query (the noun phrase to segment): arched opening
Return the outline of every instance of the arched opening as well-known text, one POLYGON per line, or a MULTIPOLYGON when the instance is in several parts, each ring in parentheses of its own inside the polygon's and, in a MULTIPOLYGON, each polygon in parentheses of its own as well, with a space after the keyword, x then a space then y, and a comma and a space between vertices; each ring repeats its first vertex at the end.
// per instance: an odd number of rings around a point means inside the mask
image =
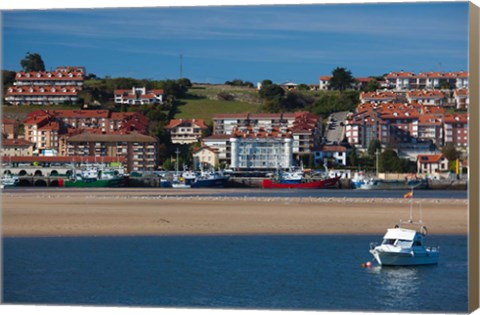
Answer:
POLYGON ((57 170, 53 170, 50 172, 50 176, 59 176, 59 174, 57 170))
POLYGON ((2 173, 6 175, 11 175, 11 171, 10 170, 6 170, 2 173))
POLYGON ((45 187, 47 186, 47 182, 46 181, 41 179, 42 180, 39 180, 35 181, 34 186, 45 187))
POLYGON ((41 170, 37 170, 36 172, 35 170, 34 176, 43 176, 43 174, 41 170))
POLYGON ((26 170, 22 170, 19 172, 19 176, 26 176, 27 175, 27 171, 26 170))
POLYGON ((30 180, 24 179, 20 179, 19 184, 18 182, 18 186, 32 186, 32 182, 30 180))
POLYGON ((69 177, 72 175, 72 170, 69 170, 66 172, 66 176, 69 177))
POLYGON ((58 180, 54 180, 50 182, 50 187, 59 187, 60 185, 60 184, 58 180))

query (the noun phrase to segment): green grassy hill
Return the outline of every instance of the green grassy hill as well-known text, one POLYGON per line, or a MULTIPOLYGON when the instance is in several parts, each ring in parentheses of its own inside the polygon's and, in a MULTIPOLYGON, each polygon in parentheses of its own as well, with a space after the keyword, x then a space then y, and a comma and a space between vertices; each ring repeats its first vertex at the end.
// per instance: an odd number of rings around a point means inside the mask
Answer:
POLYGON ((177 111, 175 118, 190 118, 203 119, 210 123, 213 115, 224 113, 247 113, 245 112, 255 113, 259 112, 261 106, 261 102, 256 89, 241 87, 234 87, 223 85, 194 85, 189 91, 187 97, 183 98, 179 100, 180 104, 177 111))

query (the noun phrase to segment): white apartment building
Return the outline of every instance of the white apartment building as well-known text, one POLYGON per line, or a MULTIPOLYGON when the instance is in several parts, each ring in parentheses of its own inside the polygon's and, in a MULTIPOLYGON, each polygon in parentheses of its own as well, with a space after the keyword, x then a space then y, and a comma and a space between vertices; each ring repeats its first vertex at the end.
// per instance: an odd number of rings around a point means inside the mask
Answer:
POLYGON ((280 135, 277 137, 235 137, 230 139, 231 147, 231 162, 230 167, 236 169, 262 169, 289 168, 293 166, 292 139, 280 135))
POLYGON ((118 89, 114 91, 114 100, 116 104, 138 105, 151 104, 163 104, 163 95, 164 91, 160 89, 153 90, 149 91, 144 87, 142 88, 132 87, 132 89, 118 89))

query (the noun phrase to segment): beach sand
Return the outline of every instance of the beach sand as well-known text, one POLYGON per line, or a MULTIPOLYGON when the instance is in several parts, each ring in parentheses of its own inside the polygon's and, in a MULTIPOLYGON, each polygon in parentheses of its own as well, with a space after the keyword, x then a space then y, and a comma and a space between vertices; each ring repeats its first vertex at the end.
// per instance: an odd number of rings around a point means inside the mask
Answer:
MULTIPOLYGON (((70 191, 66 190, 11 192, 5 191, 2 195, 2 227, 4 236, 98 236, 109 235, 113 236, 128 235, 203 235, 282 234, 383 234, 387 228, 392 227, 402 219, 407 220, 410 215, 410 201, 402 198, 266 198, 216 197, 202 196, 205 192, 195 191, 196 197, 182 196, 182 192, 170 190, 138 189, 105 189, 101 190, 70 191)), ((415 199, 413 203, 414 219, 418 219, 421 207, 423 220, 430 234, 466 234, 468 223, 468 200, 432 199, 415 199)))

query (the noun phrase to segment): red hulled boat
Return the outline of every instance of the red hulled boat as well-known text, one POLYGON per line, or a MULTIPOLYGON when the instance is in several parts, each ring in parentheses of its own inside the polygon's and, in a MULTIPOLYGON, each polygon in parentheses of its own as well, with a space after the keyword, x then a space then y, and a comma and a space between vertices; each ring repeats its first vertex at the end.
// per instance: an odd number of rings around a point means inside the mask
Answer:
POLYGON ((331 188, 336 187, 341 177, 333 177, 335 178, 330 178, 319 180, 314 180, 305 182, 295 183, 285 183, 273 181, 269 179, 264 179, 262 182, 262 188, 285 189, 283 188, 294 189, 312 189, 331 188))

